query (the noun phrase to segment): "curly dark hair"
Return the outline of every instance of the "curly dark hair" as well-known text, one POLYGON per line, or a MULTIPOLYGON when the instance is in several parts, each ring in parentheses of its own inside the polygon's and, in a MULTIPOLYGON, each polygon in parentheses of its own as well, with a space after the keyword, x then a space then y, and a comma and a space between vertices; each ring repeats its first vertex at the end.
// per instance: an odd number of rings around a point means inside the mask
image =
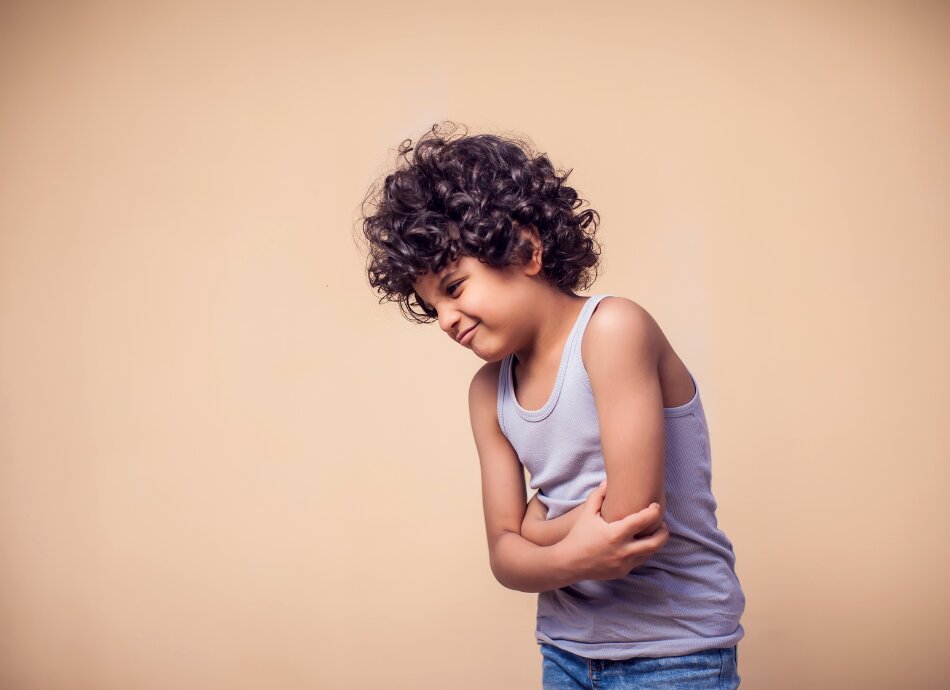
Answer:
POLYGON ((464 254, 495 267, 527 263, 534 249, 523 230, 533 228, 542 246, 542 273, 549 282, 565 292, 588 288, 596 278, 600 246, 594 237, 600 216, 592 209, 574 213, 584 202, 574 189, 564 184, 571 171, 556 171, 546 154, 536 153, 527 141, 489 134, 452 136, 457 128, 449 121, 450 131, 435 123, 413 146, 411 139, 404 140, 397 150, 404 163, 371 187, 361 206, 362 235, 368 243, 367 273, 370 285, 381 295, 379 302, 397 301, 404 316, 419 323, 431 323, 438 314, 424 305, 411 283, 428 272, 438 272, 464 254))

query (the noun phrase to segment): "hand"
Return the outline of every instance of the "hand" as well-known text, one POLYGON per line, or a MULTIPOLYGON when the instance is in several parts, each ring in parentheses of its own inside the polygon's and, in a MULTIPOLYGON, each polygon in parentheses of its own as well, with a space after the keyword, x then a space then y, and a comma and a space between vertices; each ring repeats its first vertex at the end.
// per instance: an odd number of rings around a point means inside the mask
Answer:
POLYGON ((603 519, 600 510, 606 494, 606 479, 589 494, 574 525, 561 543, 567 554, 570 564, 580 575, 579 579, 602 580, 620 578, 645 562, 668 541, 669 535, 659 504, 654 503, 642 510, 610 523, 603 519), (633 536, 641 533, 650 535, 638 538, 633 536))

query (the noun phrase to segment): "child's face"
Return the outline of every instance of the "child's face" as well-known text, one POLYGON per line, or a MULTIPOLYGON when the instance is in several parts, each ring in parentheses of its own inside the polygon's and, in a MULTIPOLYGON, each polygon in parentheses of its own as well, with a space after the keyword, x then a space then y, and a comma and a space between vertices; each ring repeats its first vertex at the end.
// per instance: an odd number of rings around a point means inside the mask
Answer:
POLYGON ((525 325, 517 314, 529 313, 532 293, 530 276, 536 272, 530 265, 495 268, 472 257, 463 255, 456 261, 447 265, 439 274, 428 273, 413 284, 417 294, 429 307, 437 311, 439 324, 442 330, 457 343, 472 350, 480 358, 487 361, 497 361, 518 348, 525 335, 525 325))

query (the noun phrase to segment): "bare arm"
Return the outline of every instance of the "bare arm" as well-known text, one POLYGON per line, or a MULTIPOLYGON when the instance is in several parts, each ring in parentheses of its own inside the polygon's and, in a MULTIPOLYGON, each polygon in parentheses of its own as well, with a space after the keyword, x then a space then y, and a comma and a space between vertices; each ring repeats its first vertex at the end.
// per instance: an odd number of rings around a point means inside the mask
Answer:
POLYGON ((603 516, 609 523, 641 509, 655 501, 665 508, 665 433, 662 395, 658 372, 658 359, 663 336, 656 323, 644 309, 629 299, 607 298, 598 306, 591 319, 582 342, 582 351, 598 413, 600 438, 610 488, 604 501, 603 516))
POLYGON ((507 588, 528 592, 539 592, 562 587, 583 579, 580 574, 572 570, 563 546, 541 546, 528 541, 519 532, 526 508, 524 500, 525 488, 523 469, 516 453, 498 426, 496 412, 498 363, 489 363, 478 371, 472 381, 469 393, 470 414, 473 433, 480 460, 483 504, 491 570, 497 580, 507 588))
MULTIPOLYGON (((521 533, 523 537, 535 544, 542 546, 550 546, 556 544, 565 538, 576 523, 582 512, 584 503, 576 506, 569 511, 555 518, 547 519, 548 510, 538 498, 537 492, 528 503, 525 516, 522 523, 521 533)), ((659 527, 659 524, 653 524, 634 536, 643 537, 653 535, 659 527)))
POLYGON ((483 505, 491 569, 496 579, 505 587, 523 592, 540 592, 560 588, 585 579, 611 579, 625 575, 633 568, 644 562, 666 542, 669 532, 661 524, 662 513, 658 504, 609 525, 599 514, 605 495, 605 483, 590 493, 567 537, 550 546, 539 546, 524 538, 519 532, 526 512, 524 474, 516 453, 499 428, 496 413, 498 363, 488 363, 476 373, 469 391, 469 399, 472 427, 480 461, 483 505), (632 540, 632 536, 652 525, 656 533, 645 539, 632 540))
POLYGON ((537 492, 528 503, 521 529, 522 536, 535 544, 542 546, 550 546, 556 544, 565 538, 579 517, 582 504, 555 518, 547 519, 548 508, 538 499, 537 492))

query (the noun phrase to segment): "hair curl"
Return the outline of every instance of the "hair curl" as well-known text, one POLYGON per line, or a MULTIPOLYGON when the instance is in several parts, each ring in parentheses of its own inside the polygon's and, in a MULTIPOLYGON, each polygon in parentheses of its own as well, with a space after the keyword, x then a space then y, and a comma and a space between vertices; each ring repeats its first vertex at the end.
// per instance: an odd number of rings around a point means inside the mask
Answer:
POLYGON ((536 153, 526 141, 488 134, 453 136, 455 126, 445 134, 437 123, 414 144, 407 138, 397 149, 404 163, 385 176, 382 185, 374 184, 361 205, 362 235, 368 243, 367 275, 371 286, 381 295, 379 302, 397 301, 404 316, 419 323, 430 323, 438 314, 424 306, 411 283, 428 272, 438 272, 461 255, 471 256, 493 267, 527 263, 534 249, 522 229, 534 227, 542 246, 542 273, 552 285, 566 292, 589 287, 596 278, 600 246, 594 237, 600 216, 592 209, 574 213, 584 202, 573 188, 563 184, 572 170, 557 172, 545 153, 536 153))

